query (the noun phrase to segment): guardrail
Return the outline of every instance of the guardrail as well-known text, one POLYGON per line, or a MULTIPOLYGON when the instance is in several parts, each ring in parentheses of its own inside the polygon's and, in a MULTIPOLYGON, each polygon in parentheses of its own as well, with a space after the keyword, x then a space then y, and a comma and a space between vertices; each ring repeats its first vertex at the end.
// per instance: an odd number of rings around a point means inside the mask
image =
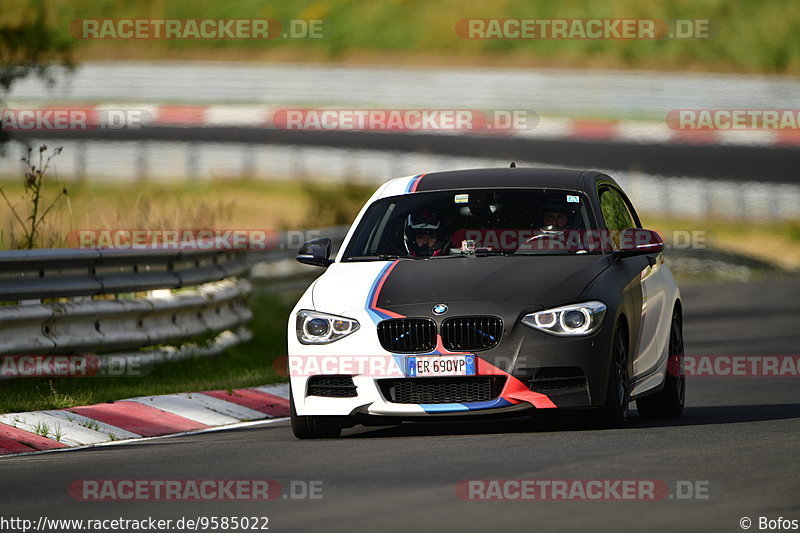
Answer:
POLYGON ((242 254, 230 251, 194 250, 126 250, 66 249, 19 250, 5 251, 0 256, 0 301, 14 301, 32 299, 89 296, 136 292, 158 289, 175 289, 236 276, 245 272, 249 267, 242 254))
POLYGON ((0 354, 25 355, 95 353, 155 361, 168 360, 197 355, 210 355, 252 337, 244 325, 253 317, 245 302, 252 289, 246 277, 252 265, 243 252, 200 250, 101 250, 45 249, 25 251, 13 250, 0 253, 0 354), (186 343, 198 336, 215 336, 205 347, 186 343))

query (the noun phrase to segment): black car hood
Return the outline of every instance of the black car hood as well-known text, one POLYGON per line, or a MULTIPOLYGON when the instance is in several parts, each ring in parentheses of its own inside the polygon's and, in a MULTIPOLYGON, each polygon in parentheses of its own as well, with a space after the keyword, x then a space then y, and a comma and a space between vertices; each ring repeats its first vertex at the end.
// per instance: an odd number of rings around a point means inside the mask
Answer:
POLYGON ((601 255, 560 255, 556 256, 529 256, 449 257, 426 260, 399 260, 385 278, 377 296, 377 307, 391 310, 402 306, 424 304, 484 303, 538 305, 547 307, 575 301, 590 282, 610 265, 608 257, 601 255))

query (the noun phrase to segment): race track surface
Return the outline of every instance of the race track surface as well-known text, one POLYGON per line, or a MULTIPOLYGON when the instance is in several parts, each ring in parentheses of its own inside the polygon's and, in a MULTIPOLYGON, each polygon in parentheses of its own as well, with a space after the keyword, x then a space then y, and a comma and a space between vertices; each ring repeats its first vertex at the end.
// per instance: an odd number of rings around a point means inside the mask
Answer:
POLYGON ((698 177, 729 180, 750 180, 774 183, 798 183, 797 167, 800 162, 800 149, 795 145, 755 146, 676 143, 668 144, 641 144, 630 142, 570 139, 533 139, 522 137, 423 134, 326 131, 301 131, 261 128, 231 127, 197 128, 159 126, 140 129, 75 131, 66 136, 63 131, 14 132, 12 139, 28 142, 70 140, 134 141, 149 140, 195 142, 277 144, 431 153, 446 155, 497 158, 579 168, 583 167, 621 171, 634 171, 667 176, 698 177))

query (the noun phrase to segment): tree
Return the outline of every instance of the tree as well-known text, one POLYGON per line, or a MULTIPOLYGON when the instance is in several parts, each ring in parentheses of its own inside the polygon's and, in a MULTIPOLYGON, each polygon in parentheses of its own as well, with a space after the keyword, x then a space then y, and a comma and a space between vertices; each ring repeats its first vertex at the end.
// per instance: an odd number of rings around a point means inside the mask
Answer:
MULTIPOLYGON (((49 84, 53 84, 52 69, 53 65, 60 65, 70 70, 74 68, 72 57, 73 39, 47 24, 46 2, 42 0, 33 0, 28 10, 22 12, 22 16, 19 20, 9 21, 0 20, 0 108, 5 106, 5 98, 15 82, 32 75, 36 75, 49 84)), ((7 140, 6 133, 0 130, 0 147, 7 140)))

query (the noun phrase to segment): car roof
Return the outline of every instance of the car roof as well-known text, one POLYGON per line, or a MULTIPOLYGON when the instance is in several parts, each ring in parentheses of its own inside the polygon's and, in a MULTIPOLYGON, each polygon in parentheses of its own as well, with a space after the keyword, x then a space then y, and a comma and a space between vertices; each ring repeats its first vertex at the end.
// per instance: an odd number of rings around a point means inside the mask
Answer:
POLYGON ((437 172, 425 174, 420 177, 413 192, 475 188, 560 188, 574 190, 582 190, 593 187, 596 180, 600 178, 609 181, 614 181, 604 174, 595 171, 574 169, 552 168, 486 168, 437 172))

